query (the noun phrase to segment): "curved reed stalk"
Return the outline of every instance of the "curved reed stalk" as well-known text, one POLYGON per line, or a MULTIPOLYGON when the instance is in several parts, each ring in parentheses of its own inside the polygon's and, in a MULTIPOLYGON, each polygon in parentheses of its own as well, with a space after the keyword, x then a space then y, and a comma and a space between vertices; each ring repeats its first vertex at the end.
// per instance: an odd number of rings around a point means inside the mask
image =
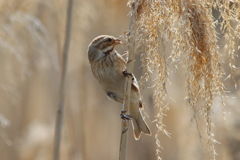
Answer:
POLYGON ((60 158, 60 153, 61 137, 63 121, 64 109, 65 95, 66 85, 66 81, 67 75, 66 77, 67 71, 68 57, 68 53, 70 45, 71 29, 72 14, 73 0, 69 0, 68 2, 67 11, 66 28, 65 33, 65 37, 63 49, 62 68, 60 87, 59 96, 59 105, 57 110, 56 121, 55 129, 54 146, 54 160, 59 160, 60 158))
MULTIPOLYGON (((135 8, 134 6, 135 2, 131 2, 130 5, 131 10, 130 12, 131 18, 130 16, 129 33, 128 42, 129 40, 128 49, 128 55, 127 72, 129 73, 133 73, 134 67, 134 63, 135 39, 135 8)), ((128 120, 122 120, 121 134, 120 147, 119 156, 119 160, 124 160, 126 159, 127 137, 129 122, 128 120)), ((122 113, 127 115, 129 114, 128 109, 129 111, 130 102, 132 81, 132 77, 126 77, 125 83, 124 94, 124 101, 122 111, 125 111, 122 113)))

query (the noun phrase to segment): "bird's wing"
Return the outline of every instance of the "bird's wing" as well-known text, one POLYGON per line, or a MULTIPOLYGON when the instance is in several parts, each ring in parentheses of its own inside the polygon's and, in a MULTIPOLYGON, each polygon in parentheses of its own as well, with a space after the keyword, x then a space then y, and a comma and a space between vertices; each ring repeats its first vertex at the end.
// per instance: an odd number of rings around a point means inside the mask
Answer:
POLYGON ((139 108, 142 108, 143 107, 141 97, 140 99, 141 96, 140 95, 140 91, 138 83, 134 75, 131 76, 133 76, 132 85, 132 89, 131 87, 132 91, 137 92, 138 95, 139 93, 139 99, 140 97, 139 101, 139 108))
POLYGON ((134 75, 131 76, 133 76, 132 85, 132 90, 136 92, 139 92, 139 86, 137 81, 134 75))

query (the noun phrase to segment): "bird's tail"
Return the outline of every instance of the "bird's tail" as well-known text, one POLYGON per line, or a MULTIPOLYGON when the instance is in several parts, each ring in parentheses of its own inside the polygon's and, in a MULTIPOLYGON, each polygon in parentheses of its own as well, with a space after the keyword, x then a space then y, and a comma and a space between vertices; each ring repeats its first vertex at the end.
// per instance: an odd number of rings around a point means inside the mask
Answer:
POLYGON ((148 135, 151 135, 151 132, 148 126, 143 118, 142 114, 139 110, 138 115, 138 116, 132 118, 132 123, 134 131, 134 136, 137 141, 140 137, 141 133, 142 132, 148 135))

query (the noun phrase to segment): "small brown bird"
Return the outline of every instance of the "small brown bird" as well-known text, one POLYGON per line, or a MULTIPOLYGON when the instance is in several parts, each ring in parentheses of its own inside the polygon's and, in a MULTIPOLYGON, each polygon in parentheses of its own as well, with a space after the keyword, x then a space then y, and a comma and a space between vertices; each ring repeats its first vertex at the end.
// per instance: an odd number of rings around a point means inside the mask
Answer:
MULTIPOLYGON (((121 44, 121 40, 118 39, 112 36, 106 35, 102 35, 95 38, 90 44, 88 48, 88 56, 92 71, 94 76, 98 81, 102 88, 106 93, 108 97, 118 102, 123 103, 124 91, 124 87, 126 72, 126 62, 121 55, 116 52, 115 47, 116 45, 121 44)), ((134 130, 134 136, 137 141, 140 138, 141 132, 151 136, 151 131, 144 120, 140 111, 142 107, 142 102, 141 98, 138 84, 135 77, 132 74, 133 78, 131 91, 131 98, 129 111, 132 118, 132 123, 134 130)))

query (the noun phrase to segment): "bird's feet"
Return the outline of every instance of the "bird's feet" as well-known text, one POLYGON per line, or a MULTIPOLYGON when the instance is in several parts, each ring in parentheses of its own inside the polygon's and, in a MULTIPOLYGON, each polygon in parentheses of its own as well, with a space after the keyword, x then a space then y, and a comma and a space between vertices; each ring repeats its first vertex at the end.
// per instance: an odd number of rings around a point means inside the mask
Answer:
POLYGON ((127 121, 127 120, 131 120, 132 118, 132 116, 130 115, 125 115, 126 111, 121 111, 120 117, 122 118, 120 119, 127 121))
POLYGON ((122 72, 124 76, 124 77, 128 77, 131 76, 132 78, 133 81, 135 79, 132 77, 134 77, 132 73, 128 73, 126 69, 122 72))

